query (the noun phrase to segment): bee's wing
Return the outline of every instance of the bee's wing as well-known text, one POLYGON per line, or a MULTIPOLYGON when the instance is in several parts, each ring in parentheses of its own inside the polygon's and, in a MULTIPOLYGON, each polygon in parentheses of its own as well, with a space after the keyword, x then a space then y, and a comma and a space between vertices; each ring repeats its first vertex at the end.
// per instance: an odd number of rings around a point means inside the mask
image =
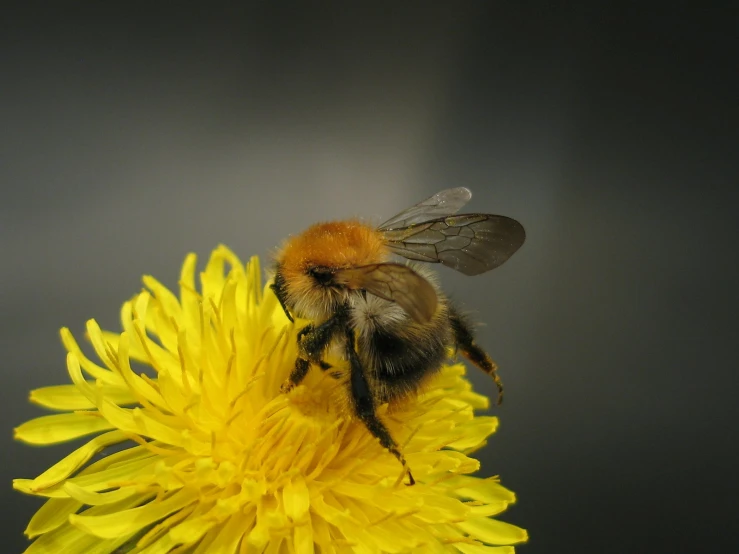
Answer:
POLYGON ((458 212, 471 199, 471 193, 468 188, 461 187, 444 190, 432 196, 420 203, 403 211, 379 226, 379 231, 399 229, 407 227, 413 224, 424 222, 439 217, 452 215, 458 212))
POLYGON ((416 321, 420 323, 428 322, 436 311, 438 301, 436 292, 432 285, 424 278, 407 266, 393 263, 381 263, 338 270, 333 279, 338 283, 343 284, 352 289, 362 289, 383 299, 397 303, 416 321))
POLYGON ((395 253, 408 259, 434 263, 441 263, 466 275, 476 275, 493 269, 504 263, 518 250, 525 240, 525 232, 523 226, 515 220, 504 216, 485 214, 464 214, 443 217, 397 229, 380 230, 387 245, 395 253))

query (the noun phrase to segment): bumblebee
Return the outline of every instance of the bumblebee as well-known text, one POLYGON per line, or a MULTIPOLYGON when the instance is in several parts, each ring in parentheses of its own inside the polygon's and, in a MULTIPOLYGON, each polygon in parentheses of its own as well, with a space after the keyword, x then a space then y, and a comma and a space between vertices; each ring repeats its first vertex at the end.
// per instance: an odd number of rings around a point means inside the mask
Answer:
POLYGON ((424 379, 440 369, 452 348, 494 378, 498 391, 498 404, 502 401, 503 390, 495 362, 476 343, 470 326, 441 291, 431 270, 419 262, 440 263, 467 275, 477 275, 500 266, 521 247, 525 239, 524 227, 515 220, 501 215, 456 213, 471 199, 471 192, 465 187, 446 189, 402 212, 376 228, 358 220, 319 223, 288 239, 277 253, 272 288, 290 322, 296 317, 312 321, 297 333, 298 354, 293 371, 281 389, 285 394, 302 382, 312 365, 328 370, 332 367, 323 360, 329 350, 348 361, 347 387, 353 411, 374 437, 402 463, 412 485, 414 481, 398 445, 376 413, 377 406, 403 397, 416 391, 424 379), (411 260, 404 264, 393 262, 393 254, 411 260))

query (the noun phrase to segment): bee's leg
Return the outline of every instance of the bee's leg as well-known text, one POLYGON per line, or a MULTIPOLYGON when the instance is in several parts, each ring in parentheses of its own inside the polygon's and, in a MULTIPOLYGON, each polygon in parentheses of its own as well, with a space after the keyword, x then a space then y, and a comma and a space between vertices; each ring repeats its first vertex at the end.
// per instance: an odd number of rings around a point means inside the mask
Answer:
POLYGON ((297 335, 299 354, 296 360, 295 366, 288 379, 281 385, 281 392, 286 393, 301 383, 309 371, 311 363, 322 364, 321 357, 334 336, 339 321, 337 317, 333 317, 316 327, 310 324, 300 330, 297 335))
POLYGON ((309 324, 301 329, 297 335, 297 342, 301 351, 295 363, 295 367, 286 381, 281 386, 281 392, 286 393, 293 389, 296 386, 300 384, 307 374, 310 367, 310 364, 308 359, 302 355, 302 349, 301 347, 303 338, 313 331, 313 325, 309 324))
POLYGON ((347 327, 345 348, 347 357, 350 362, 350 371, 351 395, 355 414, 364 424, 371 434, 379 440, 381 445, 397 458, 403 466, 409 476, 409 485, 414 485, 415 481, 405 459, 400 451, 398 446, 388 430, 378 417, 375 410, 375 402, 373 397, 362 366, 354 347, 354 333, 351 328, 347 327))
POLYGON ((304 358, 298 357, 296 360, 295 367, 286 381, 283 382, 280 389, 282 393, 287 393, 300 384, 307 374, 310 368, 310 362, 304 358))
POLYGON ((282 274, 281 268, 278 267, 274 280, 270 287, 277 298, 286 316, 292 324, 294 320, 286 304, 285 280, 282 274))
MULTIPOLYGON (((322 371, 327 371, 333 368, 333 366, 323 360, 319 360, 318 365, 322 371)), ((343 374, 341 371, 332 371, 328 373, 332 378, 336 379, 340 379, 343 374)))
POLYGON ((503 402, 503 387, 502 382, 497 372, 498 366, 484 350, 478 346, 475 342, 473 333, 469 325, 459 313, 454 309, 450 307, 449 316, 457 349, 472 363, 492 377, 496 385, 498 394, 496 404, 499 405, 503 402))

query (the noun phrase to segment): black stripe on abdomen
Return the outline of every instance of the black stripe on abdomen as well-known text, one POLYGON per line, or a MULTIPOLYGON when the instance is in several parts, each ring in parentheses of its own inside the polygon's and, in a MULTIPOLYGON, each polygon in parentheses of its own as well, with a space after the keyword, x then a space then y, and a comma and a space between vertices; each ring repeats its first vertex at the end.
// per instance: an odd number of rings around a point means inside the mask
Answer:
POLYGON ((422 379, 428 375, 438 370, 446 359, 446 346, 443 335, 439 337, 431 333, 424 337, 405 337, 381 331, 374 331, 367 341, 369 356, 363 356, 365 364, 369 365, 368 369, 381 386, 384 391, 385 400, 402 396, 417 389, 422 379))

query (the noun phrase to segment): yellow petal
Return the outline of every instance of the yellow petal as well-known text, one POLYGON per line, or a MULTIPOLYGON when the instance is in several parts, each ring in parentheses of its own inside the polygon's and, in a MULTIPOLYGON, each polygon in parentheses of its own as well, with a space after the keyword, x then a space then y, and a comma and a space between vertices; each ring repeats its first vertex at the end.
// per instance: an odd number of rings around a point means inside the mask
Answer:
MULTIPOLYGON (((76 385, 59 385, 45 387, 33 390, 30 394, 30 401, 34 403, 50 409, 67 411, 91 409, 95 407, 94 403, 89 400, 80 390, 76 385)), ((128 388, 110 385, 101 385, 101 391, 102 395, 110 399, 117 404, 122 405, 136 403, 128 388)), ((88 382, 90 387, 95 387, 95 382, 88 382)))
POLYGON ((72 381, 83 396, 96 406, 99 402, 101 389, 104 383, 100 380, 94 382, 94 385, 86 380, 82 374, 80 363, 77 357, 74 353, 69 352, 66 359, 67 371, 72 381))
MULTIPOLYGON (((291 545, 282 537, 279 536, 269 541, 265 548, 258 549, 257 552, 261 551, 265 554, 285 554, 289 553, 292 554, 291 545)), ((248 547, 243 549, 240 551, 249 554, 255 551, 248 547)))
POLYGON ((503 512, 508 506, 510 502, 501 501, 493 503, 469 506, 468 507, 471 516, 478 517, 489 517, 503 512))
POLYGON ((327 550, 330 544, 333 542, 330 529, 326 521, 316 513, 311 513, 311 523, 313 530, 314 538, 314 542, 320 546, 322 550, 327 550))
MULTIPOLYGON (((124 331, 129 334, 131 343, 130 350, 131 357, 147 365, 152 365, 151 354, 146 345, 144 339, 148 340, 144 331, 140 334, 135 330, 134 321, 138 318, 145 318, 147 310, 148 300, 150 297, 148 291, 143 291, 130 300, 126 302, 122 305, 120 316, 121 325, 124 331)), ((120 335, 117 335, 113 340, 103 331, 103 338, 116 348, 120 339, 120 335)))
POLYGON ((102 381, 103 383, 120 386, 124 385, 122 378, 108 369, 101 367, 89 360, 84 354, 68 328, 61 328, 60 333, 63 343, 68 352, 75 355, 79 362, 83 370, 94 378, 102 381))
POLYGON ((459 473, 472 473, 478 470, 481 462, 462 453, 452 450, 441 450, 436 452, 424 453, 415 453, 407 452, 406 457, 411 468, 417 465, 429 464, 434 469, 434 474, 459 473))
POLYGON ((454 546, 456 548, 464 554, 515 554, 515 550, 514 547, 508 546, 497 546, 477 545, 466 543, 455 543, 454 546))
POLYGON ((168 534, 166 534, 142 550, 138 551, 137 554, 169 554, 176 545, 176 544, 168 534))
POLYGON ((293 536, 293 540, 296 554, 314 554, 314 540, 311 519, 307 518, 305 521, 297 525, 294 529, 293 536))
POLYGON ((324 495, 317 495, 312 499, 311 508, 323 519, 336 526, 341 526, 343 523, 352 519, 352 514, 346 509, 336 507, 333 502, 327 502, 327 496, 330 500, 330 495, 326 494, 324 495))
MULTIPOLYGON (((103 491, 119 484, 134 481, 138 482, 143 485, 152 481, 155 474, 155 469, 159 461, 154 457, 121 462, 106 469, 94 471, 80 475, 66 481, 66 483, 72 483, 90 492, 103 491)), ((61 486, 59 489, 66 495, 70 494, 61 486)), ((170 484, 161 481, 162 486, 170 484)))
POLYGON ((259 257, 255 255, 250 257, 250 258, 245 269, 246 275, 246 285, 250 288, 253 295, 252 303, 256 304, 263 300, 261 279, 262 279, 262 274, 261 265, 259 257))
POLYGON ((193 544, 199 540, 213 527, 219 522, 208 518, 208 513, 200 516, 191 518, 175 526, 169 531, 169 535, 175 543, 188 544, 193 544))
POLYGON ((127 438, 125 434, 119 431, 113 431, 99 436, 93 439, 67 456, 37 477, 29 483, 20 480, 19 487, 14 481, 14 487, 25 492, 35 493, 42 490, 53 486, 67 478, 76 471, 98 452, 108 446, 122 442, 127 438))
POLYGON ((125 537, 108 540, 101 540, 97 538, 89 536, 77 531, 76 533, 64 536, 63 543, 60 537, 55 537, 53 542, 46 541, 44 537, 40 538, 27 549, 23 554, 58 554, 63 552, 65 554, 108 554, 122 552, 130 552, 124 547, 129 537, 125 537), (69 546, 62 546, 64 544, 69 546))
POLYGON ((461 392, 455 395, 457 399, 462 401, 470 405, 473 409, 483 410, 489 408, 490 401, 488 397, 471 391, 467 391, 465 392, 461 392))
POLYGON ((154 277, 146 274, 143 278, 143 283, 151 292, 156 301, 162 309, 167 319, 173 319, 177 322, 181 321, 182 310, 178 300, 174 294, 154 277))
MULTIPOLYGON (((130 365, 128 354, 130 343, 128 333, 125 332, 121 334, 118 350, 118 367, 121 375, 124 379, 133 393, 145 399, 152 404, 159 406, 164 406, 165 404, 159 392, 147 381, 134 373, 130 365)), ((95 337, 102 341, 98 327, 96 334, 90 333, 91 337, 95 337)))
MULTIPOLYGON (((92 536, 66 523, 51 531, 40 536, 28 547, 24 554, 108 554, 131 538, 132 534, 120 536, 108 541, 101 541, 98 537, 92 536)), ((85 514, 96 516, 110 513, 136 505, 141 499, 136 496, 119 503, 105 506, 96 506, 86 510, 85 514)))
POLYGON ((235 554, 240 541, 246 532, 250 530, 254 518, 247 518, 242 514, 237 514, 228 519, 225 525, 210 532, 215 535, 212 541, 205 545, 205 542, 196 549, 194 554, 235 554))
POLYGON ((161 395, 169 411, 178 414, 182 414, 188 404, 192 399, 185 393, 184 388, 183 379, 168 372, 160 372, 157 382, 161 395))
MULTIPOLYGON (((131 344, 129 346, 129 357, 137 362, 148 363, 149 360, 147 354, 141 346, 138 340, 131 340, 131 344)), ((103 342, 111 345, 114 350, 118 350, 118 346, 121 334, 108 331, 101 330, 100 333, 103 342)))
POLYGON ((139 408, 128 409, 120 408, 105 398, 99 408, 102 415, 116 427, 124 431, 159 440, 167 444, 180 446, 184 444, 183 433, 179 430, 162 424, 151 417, 146 411, 139 408))
POLYGON ((150 502, 139 507, 99 516, 77 515, 70 515, 70 523, 88 533, 103 538, 113 538, 135 532, 167 516, 172 513, 185 507, 197 499, 198 495, 197 491, 189 490, 181 490, 164 500, 150 502))
POLYGON ((200 349, 201 310, 202 302, 202 297, 196 289, 195 276, 197 259, 196 255, 191 253, 186 258, 181 271, 179 283, 180 291, 180 303, 182 307, 183 321, 182 327, 179 331, 186 331, 188 342, 192 344, 195 349, 200 349))
POLYGON ((508 545, 528 541, 528 534, 524 529, 498 520, 486 518, 476 518, 455 524, 461 529, 472 537, 489 544, 498 545, 508 545))
POLYGON ((108 554, 115 551, 118 546, 126 542, 128 537, 120 537, 115 540, 101 542, 99 538, 87 534, 67 524, 51 532, 43 535, 38 538, 25 550, 23 554, 90 554, 95 552, 108 554))
POLYGON ((84 504, 92 506, 112 503, 117 502, 136 494, 140 494, 135 487, 127 487, 107 492, 100 493, 91 491, 68 480, 63 486, 64 491, 68 493, 70 497, 84 504))
MULTIPOLYGON (((134 319, 127 326, 125 331, 130 334, 131 340, 134 343, 134 334, 137 341, 141 343, 143 348, 147 354, 147 362, 156 372, 169 371, 179 371, 179 360, 176 352, 171 352, 164 348, 151 338, 146 332, 142 320, 134 319)), ((141 294, 139 298, 144 297, 141 294)))
POLYGON ((286 527, 289 523, 288 519, 281 511, 277 510, 277 499, 273 496, 264 496, 257 502, 257 512, 256 523, 252 528, 246 539, 249 544, 254 546, 261 550, 270 542, 272 529, 277 529, 286 527))
POLYGON ((202 294, 204 298, 211 297, 218 303, 221 295, 226 278, 224 267, 227 262, 238 273, 243 274, 243 267, 238 258, 225 245, 219 245, 217 249, 213 251, 206 265, 205 269, 201 274, 201 282, 202 294))
POLYGON ((286 515, 296 522, 301 520, 308 511, 310 504, 310 495, 307 487, 302 477, 298 476, 290 481, 283 490, 283 502, 286 515))
POLYGON ((49 532, 68 522, 68 518, 70 514, 74 513, 82 507, 83 503, 77 501, 73 499, 48 499, 42 506, 32 517, 24 533, 30 538, 49 532))
POLYGON ((492 504, 493 503, 501 502, 513 503, 516 499, 514 493, 499 484, 496 479, 482 479, 474 477, 464 476, 457 476, 445 482, 453 489, 453 493, 462 498, 466 498, 492 504))
POLYGON ((470 509, 458 499, 450 497, 445 494, 439 494, 439 490, 434 490, 426 494, 419 494, 418 500, 422 502, 419 510, 418 517, 427 522, 431 522, 441 523, 457 519, 465 516, 470 509))
POLYGON ((116 554, 130 552, 130 550, 135 544, 136 538, 135 534, 121 537, 113 539, 103 540, 95 538, 96 542, 85 550, 85 554, 116 554))
POLYGON ((39 417, 24 423, 15 429, 15 438, 30 444, 50 444, 72 440, 83 436, 102 431, 112 429, 113 425, 100 416, 99 412, 75 412, 66 414, 58 414, 39 417))
POLYGON ((439 541, 432 537, 425 542, 421 543, 416 549, 417 552, 422 552, 430 554, 448 554, 453 551, 449 549, 449 545, 440 543, 439 541))
POLYGON ((453 448, 459 450, 465 450, 476 447, 483 443, 488 436, 495 432, 498 425, 498 417, 490 417, 480 416, 467 423, 458 427, 455 431, 463 436, 461 438, 448 444, 448 448, 453 448))
MULTIPOLYGON (((157 461, 153 453, 143 447, 134 447, 108 455, 83 469, 73 478, 68 478, 65 482, 71 482, 91 492, 106 490, 123 482, 129 482, 135 480, 143 484, 155 474, 154 467, 157 461)), ((17 479, 12 483, 15 489, 25 493, 52 498, 69 498, 69 493, 64 490, 64 483, 59 483, 40 489, 36 488, 36 481, 29 479, 17 479)), ((178 487, 170 483, 162 480, 162 485, 173 489, 178 487)))

